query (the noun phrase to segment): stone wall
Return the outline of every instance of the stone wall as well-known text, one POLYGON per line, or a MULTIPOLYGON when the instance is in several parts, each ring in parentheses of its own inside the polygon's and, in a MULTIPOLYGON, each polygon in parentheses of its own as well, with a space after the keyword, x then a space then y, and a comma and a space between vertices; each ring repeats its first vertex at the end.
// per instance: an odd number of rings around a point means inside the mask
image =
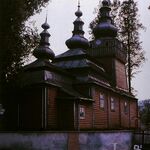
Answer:
POLYGON ((11 133, 0 133, 0 150, 130 150, 132 146, 132 132, 126 131, 120 131, 114 132, 116 131, 112 132, 62 132, 54 132, 39 132, 33 133, 29 132, 11 133))

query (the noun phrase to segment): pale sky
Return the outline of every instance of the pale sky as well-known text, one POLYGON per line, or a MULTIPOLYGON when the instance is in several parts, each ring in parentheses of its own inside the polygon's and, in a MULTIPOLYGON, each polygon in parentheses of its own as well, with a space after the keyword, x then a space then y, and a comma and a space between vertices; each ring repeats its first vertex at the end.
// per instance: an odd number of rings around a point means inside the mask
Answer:
MULTIPOLYGON (((40 26, 41 26, 41 24, 45 22, 46 11, 48 10, 48 22, 50 26, 50 27, 49 31, 51 35, 50 40, 51 48, 54 52, 57 55, 66 51, 67 51, 67 48, 64 42, 72 36, 73 24, 73 22, 76 18, 75 14, 74 14, 77 9, 77 0, 50 0, 53 2, 50 2, 46 9, 45 7, 41 13, 31 18, 31 20, 35 20, 36 24, 35 25, 39 28, 39 34, 42 30, 40 26)), ((142 31, 141 34, 141 39, 146 58, 147 60, 140 70, 141 72, 137 74, 133 81, 132 85, 137 91, 137 98, 140 100, 146 99, 150 99, 150 10, 148 10, 148 6, 150 5, 150 0, 137 0, 138 4, 140 19, 143 24, 146 28, 146 31, 142 31)), ((81 6, 81 10, 83 13, 82 20, 83 20, 85 24, 84 25, 85 37, 89 39, 89 33, 88 35, 89 27, 89 23, 94 19, 96 14, 93 14, 95 6, 96 8, 100 0, 80 0, 81 6)))

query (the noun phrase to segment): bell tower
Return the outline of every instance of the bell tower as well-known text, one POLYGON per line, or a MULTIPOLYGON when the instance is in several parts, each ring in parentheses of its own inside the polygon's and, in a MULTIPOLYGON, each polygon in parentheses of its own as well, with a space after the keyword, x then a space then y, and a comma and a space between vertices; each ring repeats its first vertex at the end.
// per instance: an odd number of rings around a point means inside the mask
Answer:
POLYGON ((92 42, 91 40, 91 47, 89 51, 89 54, 95 57, 104 67, 108 75, 109 80, 111 85, 113 86, 127 91, 128 90, 127 81, 126 70, 125 66, 126 62, 126 53, 123 46, 122 42, 117 39, 117 33, 118 29, 117 28, 113 23, 112 19, 110 15, 111 8, 110 7, 110 2, 106 0, 103 0, 102 2, 102 6, 99 11, 100 15, 99 23, 96 26, 93 30, 93 33, 95 38, 92 42))

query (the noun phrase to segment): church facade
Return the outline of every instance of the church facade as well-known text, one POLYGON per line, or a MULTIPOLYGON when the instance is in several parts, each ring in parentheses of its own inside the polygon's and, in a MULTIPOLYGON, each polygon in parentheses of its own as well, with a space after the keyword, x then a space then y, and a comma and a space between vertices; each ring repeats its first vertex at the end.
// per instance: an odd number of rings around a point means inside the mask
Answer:
POLYGON ((133 129, 138 127, 137 119, 138 115, 137 99, 129 92, 125 65, 126 63, 126 53, 124 49, 124 45, 117 39, 117 29, 114 25, 109 13, 111 9, 107 0, 103 0, 102 5, 99 11, 101 15, 99 24, 93 29, 94 39, 95 40, 89 41, 84 37, 83 27, 84 23, 81 18, 82 14, 79 6, 75 14, 78 18, 73 22, 74 28, 72 37, 65 42, 69 50, 57 56, 56 57, 53 51, 49 47, 49 39, 50 35, 48 31, 49 27, 47 21, 42 25, 43 31, 40 35, 42 37, 38 47, 33 51, 33 55, 37 58, 35 61, 24 67, 18 78, 18 83, 19 93, 16 99, 16 120, 15 125, 18 129, 27 130, 85 130, 97 130, 120 129, 133 129))

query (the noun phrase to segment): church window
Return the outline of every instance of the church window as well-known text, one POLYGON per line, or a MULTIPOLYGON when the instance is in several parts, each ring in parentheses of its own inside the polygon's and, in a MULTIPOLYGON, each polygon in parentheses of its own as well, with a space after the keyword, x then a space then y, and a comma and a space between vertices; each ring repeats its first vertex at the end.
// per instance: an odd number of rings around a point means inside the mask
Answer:
POLYGON ((125 100, 124 105, 124 113, 127 113, 128 111, 128 104, 125 100))
POLYGON ((80 119, 85 119, 85 108, 82 106, 80 106, 80 119))
POLYGON ((100 108, 104 109, 105 103, 105 99, 104 94, 101 94, 100 92, 99 99, 100 108))
POLYGON ((111 97, 110 104, 111 111, 115 111, 115 101, 113 97, 111 97))

